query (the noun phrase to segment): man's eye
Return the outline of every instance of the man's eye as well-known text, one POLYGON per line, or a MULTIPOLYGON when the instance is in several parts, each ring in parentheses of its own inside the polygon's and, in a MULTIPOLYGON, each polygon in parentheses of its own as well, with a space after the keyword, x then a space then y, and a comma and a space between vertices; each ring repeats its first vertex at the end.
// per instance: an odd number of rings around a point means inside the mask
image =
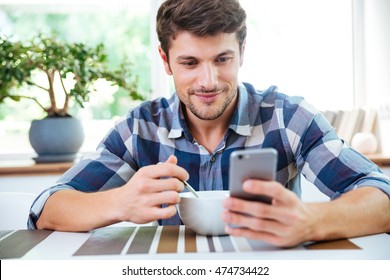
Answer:
POLYGON ((185 61, 187 62, 182 62, 183 65, 189 67, 196 66, 197 64, 197 62, 195 61, 185 61))
POLYGON ((223 63, 228 61, 232 58, 230 57, 220 57, 216 59, 216 62, 221 63, 223 63))

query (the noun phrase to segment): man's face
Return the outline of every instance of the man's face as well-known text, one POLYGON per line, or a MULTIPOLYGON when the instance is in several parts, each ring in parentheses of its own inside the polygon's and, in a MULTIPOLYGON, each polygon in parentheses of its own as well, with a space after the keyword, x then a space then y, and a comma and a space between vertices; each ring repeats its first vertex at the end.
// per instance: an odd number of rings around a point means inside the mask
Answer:
POLYGON ((172 42, 169 51, 169 62, 164 52, 160 49, 160 54, 164 62, 165 69, 168 74, 173 75, 176 91, 180 99, 186 107, 187 114, 192 114, 203 120, 214 120, 221 116, 225 110, 229 105, 233 106, 232 100, 237 96, 237 88, 238 70, 242 63, 242 53, 239 48, 239 44, 234 33, 230 34, 222 33, 216 36, 200 37, 196 37, 187 32, 180 32, 172 42))

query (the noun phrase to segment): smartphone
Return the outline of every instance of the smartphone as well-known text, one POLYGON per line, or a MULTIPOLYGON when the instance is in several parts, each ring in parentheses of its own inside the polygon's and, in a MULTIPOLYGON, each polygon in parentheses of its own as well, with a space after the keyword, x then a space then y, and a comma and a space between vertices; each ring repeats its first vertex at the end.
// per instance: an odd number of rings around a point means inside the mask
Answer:
POLYGON ((255 149, 239 150, 232 152, 230 156, 229 177, 229 186, 230 196, 253 201, 260 201, 266 203, 271 204, 272 200, 270 197, 261 195, 254 195, 246 192, 242 189, 242 185, 245 180, 250 179, 275 180, 276 175, 277 151, 273 148, 261 148, 259 149, 255 149))

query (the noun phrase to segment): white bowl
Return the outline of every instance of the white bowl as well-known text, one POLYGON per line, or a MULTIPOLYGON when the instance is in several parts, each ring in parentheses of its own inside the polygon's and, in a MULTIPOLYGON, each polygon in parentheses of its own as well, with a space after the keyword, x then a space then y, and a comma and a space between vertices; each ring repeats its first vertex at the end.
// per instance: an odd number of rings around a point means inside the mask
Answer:
POLYGON ((229 191, 198 191, 199 198, 197 198, 190 192, 180 193, 181 200, 177 207, 180 217, 185 225, 198 234, 203 235, 226 235, 224 228, 225 224, 222 220, 222 212, 224 211, 223 202, 229 195, 229 191))

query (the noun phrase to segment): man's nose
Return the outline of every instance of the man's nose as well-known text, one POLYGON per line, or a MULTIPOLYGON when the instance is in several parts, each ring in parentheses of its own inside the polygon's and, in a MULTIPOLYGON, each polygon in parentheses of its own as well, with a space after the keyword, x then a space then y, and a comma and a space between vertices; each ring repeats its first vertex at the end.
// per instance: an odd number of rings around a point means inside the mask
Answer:
POLYGON ((214 65, 208 64, 205 63, 201 68, 199 73, 198 74, 198 82, 199 86, 200 86, 207 89, 213 88, 218 82, 218 70, 214 65))

